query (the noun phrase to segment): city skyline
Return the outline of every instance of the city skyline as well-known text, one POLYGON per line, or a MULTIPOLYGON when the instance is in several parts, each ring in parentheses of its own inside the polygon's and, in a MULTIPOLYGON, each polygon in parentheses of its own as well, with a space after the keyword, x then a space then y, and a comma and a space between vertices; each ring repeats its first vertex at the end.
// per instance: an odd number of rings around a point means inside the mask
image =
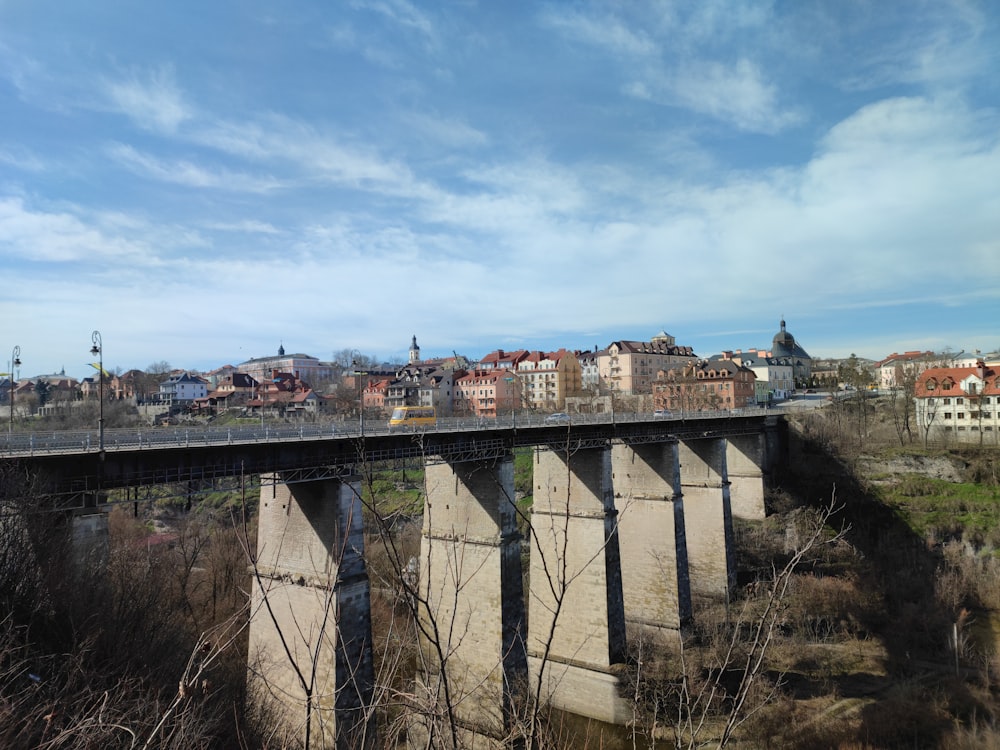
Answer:
POLYGON ((363 0, 335 6, 309 1, 278 10, 262 2, 181 3, 128 9, 104 2, 84 8, 40 0, 0 4, 0 358, 20 345, 23 374, 89 375, 91 330, 102 331, 106 368, 144 368, 157 361, 199 371, 276 353, 278 345, 324 359, 343 348, 402 362, 414 333, 425 356, 482 355, 494 349, 594 349, 622 339, 647 340, 662 329, 703 357, 725 349, 768 347, 781 319, 812 357, 882 356, 907 350, 993 351, 1000 348, 1000 227, 995 175, 1000 174, 1000 9, 988 2, 771 3, 725 1, 674 5, 437 3, 363 0))

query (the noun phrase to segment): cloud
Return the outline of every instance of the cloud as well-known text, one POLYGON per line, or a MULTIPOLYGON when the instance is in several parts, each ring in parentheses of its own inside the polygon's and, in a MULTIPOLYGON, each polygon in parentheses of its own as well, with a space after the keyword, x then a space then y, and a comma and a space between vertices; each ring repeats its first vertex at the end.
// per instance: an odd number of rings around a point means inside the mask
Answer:
POLYGON ((0 162, 25 172, 40 172, 45 171, 48 167, 45 161, 32 151, 21 146, 14 146, 7 148, 0 148, 0 162))
POLYGON ((658 55, 658 45, 644 33, 639 31, 633 31, 618 19, 610 15, 595 16, 579 12, 570 12, 563 8, 543 12, 540 17, 543 24, 574 40, 599 48, 618 57, 648 59, 658 55))
POLYGON ((693 111, 702 113, 730 123, 742 130, 765 133, 774 133, 801 122, 802 115, 781 107, 778 102, 778 90, 776 85, 766 80, 758 67, 749 60, 741 59, 730 65, 717 62, 702 62, 682 66, 665 81, 666 97, 693 111))
MULTIPOLYGON (((803 115, 780 104, 778 86, 767 78, 759 63, 744 55, 730 61, 722 55, 732 54, 720 48, 713 57, 714 49, 689 50, 691 33, 706 35, 708 28, 717 32, 724 20, 727 29, 760 26, 766 16, 750 10, 735 15, 707 3, 695 17, 684 22, 668 14, 659 21, 666 26, 680 25, 685 33, 663 34, 655 40, 643 30, 634 30, 616 16, 552 11, 542 15, 543 23, 572 40, 595 47, 612 56, 625 79, 620 91, 632 98, 685 109, 723 121, 750 132, 774 133, 801 122, 803 115)), ((633 20, 633 25, 638 25, 642 20, 633 20)))
POLYGON ((280 230, 270 223, 248 219, 243 221, 230 223, 222 222, 213 222, 204 224, 204 228, 213 231, 228 232, 250 234, 273 235, 280 234, 280 230))
POLYGON ((190 119, 194 114, 175 83, 173 69, 169 66, 163 66, 143 76, 134 73, 124 80, 105 81, 104 88, 110 105, 146 130, 167 134, 175 133, 181 124, 190 119))
POLYGON ((197 188, 221 189, 238 192, 263 193, 283 187, 281 182, 273 178, 252 176, 245 173, 236 173, 221 169, 211 170, 189 161, 180 161, 168 162, 140 152, 128 145, 117 143, 108 146, 106 151, 113 160, 138 175, 166 182, 197 188))
POLYGON ((435 36, 434 26, 427 15, 422 12, 414 5, 406 0, 356 0, 351 4, 354 8, 368 10, 378 14, 398 25, 406 29, 415 31, 429 40, 433 40, 435 36))
POLYGON ((148 262, 147 246, 143 243, 123 237, 113 227, 108 231, 74 213, 70 207, 56 211, 40 210, 27 207, 21 197, 0 198, 0 235, 9 258, 38 263, 80 262, 97 263, 105 260, 129 258, 133 262, 144 264, 148 262))

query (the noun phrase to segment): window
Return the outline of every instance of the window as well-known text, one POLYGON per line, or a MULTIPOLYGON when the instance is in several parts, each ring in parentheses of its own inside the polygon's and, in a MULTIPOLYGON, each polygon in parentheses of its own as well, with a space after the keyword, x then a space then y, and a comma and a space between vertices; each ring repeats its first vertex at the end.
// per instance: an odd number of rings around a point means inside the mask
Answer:
POLYGON ((964 403, 964 399, 962 398, 957 398, 955 403, 960 405, 964 403))
POLYGON ((950 412, 945 412, 944 414, 944 418, 945 420, 949 420, 952 419, 952 413, 950 412))

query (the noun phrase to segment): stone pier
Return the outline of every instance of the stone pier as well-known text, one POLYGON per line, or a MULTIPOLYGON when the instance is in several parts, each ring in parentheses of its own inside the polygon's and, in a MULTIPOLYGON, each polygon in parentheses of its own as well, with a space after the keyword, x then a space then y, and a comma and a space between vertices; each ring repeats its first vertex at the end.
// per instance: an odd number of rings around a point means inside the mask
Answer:
POLYGON ((692 595, 726 599, 735 585, 735 561, 730 490, 727 468, 727 441, 722 438, 683 440, 678 445, 682 493, 684 497, 684 520, 692 595))
POLYGON ((78 564, 95 565, 105 565, 108 559, 110 546, 109 533, 109 518, 106 506, 98 508, 91 507, 78 509, 70 512, 70 530, 72 550, 74 558, 78 564))
POLYGON ((766 440, 763 431, 752 434, 728 437, 726 458, 728 478, 730 483, 730 493, 733 517, 746 520, 763 520, 766 516, 764 500, 765 492, 766 440))
POLYGON ((250 686, 262 689, 287 707, 286 722, 300 742, 305 736, 305 723, 308 717, 311 740, 316 747, 367 748, 375 741, 375 724, 372 709, 373 677, 369 584, 364 558, 360 480, 356 477, 299 482, 285 485, 277 475, 262 476, 258 531, 257 570, 253 583, 249 644, 250 686))
POLYGON ((424 511, 418 595, 428 606, 419 606, 422 623, 423 681, 439 701, 449 700, 462 726, 480 736, 502 738, 510 729, 518 701, 527 686, 524 603, 520 543, 515 505, 513 457, 454 463, 437 460, 425 461, 426 502, 424 511))
POLYGON ((528 663, 533 686, 540 686, 542 701, 565 711, 611 723, 624 724, 632 714, 619 694, 618 666, 625 662, 626 644, 621 564, 611 465, 611 447, 570 450, 536 449, 534 467, 533 543, 531 548, 528 647, 528 663))
POLYGON ((627 572, 623 577, 623 592, 626 624, 659 635, 678 635, 680 627, 692 616, 683 502, 677 441, 630 445, 616 442, 612 448, 612 466, 616 508, 618 512, 622 570, 627 572))

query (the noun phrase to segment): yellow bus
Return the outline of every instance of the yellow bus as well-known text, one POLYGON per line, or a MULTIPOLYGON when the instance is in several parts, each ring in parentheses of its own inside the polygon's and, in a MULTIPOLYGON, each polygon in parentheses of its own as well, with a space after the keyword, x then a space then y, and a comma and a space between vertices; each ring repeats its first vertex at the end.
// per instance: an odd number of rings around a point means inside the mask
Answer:
POLYGON ((419 406, 395 407, 389 419, 389 428, 408 427, 423 427, 436 425, 436 415, 433 407, 419 406))

